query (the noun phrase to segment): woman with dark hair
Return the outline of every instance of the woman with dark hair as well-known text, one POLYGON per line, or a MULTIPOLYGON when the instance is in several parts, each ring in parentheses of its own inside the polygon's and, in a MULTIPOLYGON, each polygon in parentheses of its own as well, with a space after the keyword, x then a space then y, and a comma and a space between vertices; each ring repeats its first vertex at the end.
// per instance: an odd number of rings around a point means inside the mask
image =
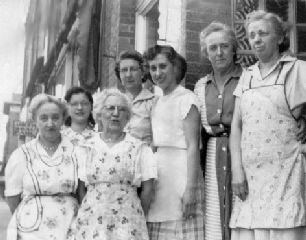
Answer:
POLYGON ((72 87, 66 92, 65 99, 67 103, 68 111, 68 115, 69 115, 65 121, 66 128, 61 132, 65 135, 70 138, 73 143, 76 144, 87 139, 91 138, 94 133, 93 129, 95 125, 95 121, 92 114, 93 104, 93 98, 91 93, 81 87, 72 87))
POLYGON ((171 46, 164 46, 156 45, 148 50, 147 55, 150 68, 150 73, 154 82, 162 89, 163 95, 157 101, 153 107, 152 114, 153 145, 157 150, 154 157, 157 159, 158 173, 158 177, 155 187, 155 194, 151 203, 147 219, 149 235, 151 240, 185 239, 196 240, 204 239, 204 223, 202 194, 203 186, 203 177, 200 169, 199 143, 200 123, 200 118, 196 96, 190 91, 181 86, 180 83, 184 77, 185 61, 171 46))
POLYGON ((141 54, 134 50, 128 50, 120 53, 118 60, 116 64, 115 71, 116 75, 123 85, 125 89, 126 93, 132 101, 132 115, 130 120, 126 127, 127 132, 128 132, 133 136, 147 143, 147 144, 151 144, 152 140, 151 117, 151 112, 153 104, 155 100, 155 96, 152 92, 147 89, 143 88, 142 84, 142 80, 144 75, 144 60, 141 54))
POLYGON ((288 31, 283 21, 276 14, 263 11, 256 11, 247 15, 245 26, 250 45, 258 60, 256 64, 250 67, 243 72, 234 94, 236 98, 231 130, 230 141, 232 168, 232 185, 233 193, 237 196, 234 204, 230 222, 232 230, 232 240, 305 240, 306 232, 306 162, 302 147, 305 137, 306 84, 305 80, 306 70, 306 63, 291 56, 286 52, 289 46, 286 40, 288 31))
POLYGON ((200 104, 201 121, 203 128, 203 145, 206 150, 202 160, 202 165, 204 166, 205 184, 205 240, 230 240, 230 233, 229 222, 232 205, 231 170, 229 148, 229 140, 230 128, 234 107, 234 98, 233 93, 238 83, 239 78, 242 72, 242 68, 235 61, 237 48, 238 44, 233 30, 228 26, 219 22, 212 22, 200 33, 200 42, 202 53, 210 62, 212 67, 212 72, 206 76, 202 78, 196 83, 194 92, 198 96, 200 104))

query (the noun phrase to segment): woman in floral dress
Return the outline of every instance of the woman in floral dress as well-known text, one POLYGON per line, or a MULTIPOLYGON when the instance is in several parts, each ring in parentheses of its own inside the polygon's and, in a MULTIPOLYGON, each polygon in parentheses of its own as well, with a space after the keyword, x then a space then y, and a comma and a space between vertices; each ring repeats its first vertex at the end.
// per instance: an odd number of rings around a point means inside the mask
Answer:
POLYGON ((22 239, 23 240, 66 240, 69 234, 69 229, 72 222, 77 213, 78 205, 77 199, 74 197, 77 189, 77 161, 73 154, 74 147, 70 140, 62 136, 60 131, 66 115, 66 110, 65 105, 53 97, 43 94, 33 97, 30 108, 38 129, 38 136, 34 139, 15 150, 10 157, 6 166, 5 175, 6 186, 5 193, 10 209, 13 214, 8 227, 8 240, 22 239))
POLYGON ((90 240, 94 239, 113 240, 148 240, 148 235, 145 217, 149 207, 153 186, 153 181, 157 176, 156 166, 151 148, 146 144, 126 133, 123 130, 131 115, 131 104, 127 96, 116 89, 109 89, 104 91, 98 96, 95 109, 100 115, 103 128, 103 132, 95 136, 82 146, 79 147, 78 154, 80 161, 79 177, 82 182, 81 186, 87 186, 87 192, 83 200, 79 210, 74 231, 76 240, 90 240), (142 186, 142 190, 140 200, 137 194, 137 187, 142 186))
POLYGON ((62 132, 62 134, 68 137, 72 142, 75 145, 86 140, 91 138, 95 133, 94 129, 95 125, 95 121, 92 114, 93 104, 93 98, 90 92, 87 91, 81 87, 72 87, 66 92, 65 99, 67 103, 68 111, 68 115, 69 115, 65 121, 65 127, 62 132))
POLYGON ((259 11, 255 11, 247 16, 245 25, 250 44, 259 61, 254 65, 250 67, 243 72, 234 94, 236 98, 230 138, 230 142, 232 161, 232 182, 233 192, 237 197, 233 207, 230 223, 232 230, 232 240, 305 240, 306 234, 306 162, 302 147, 305 135, 306 80, 306 63, 285 53, 289 46, 289 41, 284 23, 276 14, 259 11))

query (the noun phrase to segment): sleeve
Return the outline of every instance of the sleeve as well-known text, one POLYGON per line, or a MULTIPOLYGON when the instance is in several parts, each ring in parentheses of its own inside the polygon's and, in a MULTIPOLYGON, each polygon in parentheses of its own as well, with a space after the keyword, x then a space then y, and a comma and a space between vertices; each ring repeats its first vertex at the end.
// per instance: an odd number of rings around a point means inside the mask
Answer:
POLYGON ((141 145, 136 157, 136 163, 134 185, 139 186, 142 184, 140 183, 151 179, 157 179, 157 163, 154 155, 151 148, 146 144, 141 144, 141 145))
POLYGON ((188 95, 187 93, 182 99, 181 97, 180 106, 180 116, 181 120, 185 119, 190 110, 193 104, 196 107, 199 112, 200 112, 199 106, 200 106, 197 96, 193 93, 191 91, 188 95))
POLYGON ((233 95, 240 98, 242 95, 243 89, 243 85, 245 81, 246 75, 246 70, 243 70, 243 71, 239 79, 239 81, 233 93, 233 95))
POLYGON ((23 152, 21 148, 17 148, 11 155, 7 163, 5 170, 5 189, 4 193, 7 197, 11 196, 15 196, 22 193, 23 191, 23 179, 26 168, 26 157, 23 152))
POLYGON ((297 60, 294 65, 288 74, 287 77, 286 86, 285 84, 286 91, 286 95, 290 110, 292 110, 296 108, 305 104, 306 102, 306 63, 305 61, 297 60))
POLYGON ((86 186, 88 183, 86 172, 86 163, 88 160, 90 156, 90 153, 89 148, 82 146, 77 146, 75 149, 75 155, 77 160, 78 170, 77 175, 78 173, 78 179, 86 183, 85 184, 86 186))
POLYGON ((199 106, 199 108, 201 108, 203 104, 201 100, 201 93, 200 89, 201 87, 199 86, 204 85, 204 87, 206 86, 202 83, 204 80, 204 79, 200 79, 200 81, 199 79, 195 85, 194 90, 194 94, 196 95, 199 106))

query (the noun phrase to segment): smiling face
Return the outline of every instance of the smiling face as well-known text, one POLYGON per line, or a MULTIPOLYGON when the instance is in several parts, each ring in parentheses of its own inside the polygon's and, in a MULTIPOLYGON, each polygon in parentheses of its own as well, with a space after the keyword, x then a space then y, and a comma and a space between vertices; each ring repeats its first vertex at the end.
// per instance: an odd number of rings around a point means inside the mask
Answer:
POLYGON ((101 120, 103 128, 103 131, 107 131, 122 132, 129 119, 129 115, 128 106, 127 104, 121 97, 117 96, 110 96, 105 100, 104 105, 101 111, 101 120))
POLYGON ((74 94, 72 95, 68 105, 68 110, 70 117, 71 115, 71 120, 72 122, 81 123, 88 122, 88 119, 92 109, 91 103, 90 102, 86 95, 83 93, 77 93, 79 94, 74 94))
POLYGON ((178 70, 176 68, 167 58, 164 54, 158 54, 153 60, 149 61, 150 71, 150 73, 152 77, 153 82, 157 84, 163 91, 164 93, 169 92, 170 92, 177 86, 176 75, 178 70))
POLYGON ((205 40, 208 59, 209 59, 215 72, 225 71, 233 64, 234 60, 234 51, 230 36, 228 35, 223 31, 219 31, 217 32, 213 32, 207 36, 205 40))
POLYGON ((249 42, 254 53, 259 59, 260 61, 267 62, 270 60, 274 59, 275 57, 279 55, 279 45, 284 40, 278 36, 273 29, 272 24, 271 24, 267 21, 263 20, 259 20, 257 21, 251 22, 248 26, 247 32, 248 36, 249 42))
POLYGON ((54 103, 50 102, 49 102, 42 104, 37 110, 35 120, 36 120, 36 124, 40 135, 45 141, 52 142, 56 141, 60 136, 60 130, 64 120, 63 115, 63 113, 59 106, 54 103))
POLYGON ((120 78, 124 87, 125 87, 127 91, 133 91, 142 87, 142 72, 141 67, 139 64, 139 62, 133 59, 124 59, 120 61, 120 66, 119 70, 120 74, 120 78))

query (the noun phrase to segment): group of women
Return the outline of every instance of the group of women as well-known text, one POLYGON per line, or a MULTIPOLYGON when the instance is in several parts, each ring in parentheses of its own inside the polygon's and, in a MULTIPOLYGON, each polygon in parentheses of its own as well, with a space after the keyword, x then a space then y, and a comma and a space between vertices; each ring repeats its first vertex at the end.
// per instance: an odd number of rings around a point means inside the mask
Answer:
POLYGON ((13 152, 6 167, 6 195, 13 216, 8 229, 8 239, 43 239, 62 240, 67 239, 154 240, 200 239, 217 240, 304 240, 306 235, 306 163, 303 144, 306 138, 305 127, 306 82, 302 80, 306 72, 306 63, 288 54, 287 30, 283 22, 277 15, 257 10, 247 16, 245 26, 251 47, 259 62, 244 70, 236 62, 238 45, 233 30, 225 24, 214 22, 207 26, 200 34, 201 49, 212 65, 212 72, 196 83, 194 93, 180 85, 187 69, 186 60, 171 47, 157 45, 148 49, 144 59, 137 51, 125 51, 119 57, 115 71, 125 89, 125 94, 116 89, 104 89, 94 101, 89 93, 82 88, 74 87, 65 95, 66 105, 51 96, 42 94, 33 98, 30 108, 38 129, 38 136, 13 152), (141 85, 145 62, 149 64, 150 77, 162 90, 163 96, 157 97, 141 85), (95 119, 102 131, 94 132, 95 119), (200 160, 200 146, 207 150, 200 160), (202 141, 200 145, 200 129, 202 125, 202 141))

